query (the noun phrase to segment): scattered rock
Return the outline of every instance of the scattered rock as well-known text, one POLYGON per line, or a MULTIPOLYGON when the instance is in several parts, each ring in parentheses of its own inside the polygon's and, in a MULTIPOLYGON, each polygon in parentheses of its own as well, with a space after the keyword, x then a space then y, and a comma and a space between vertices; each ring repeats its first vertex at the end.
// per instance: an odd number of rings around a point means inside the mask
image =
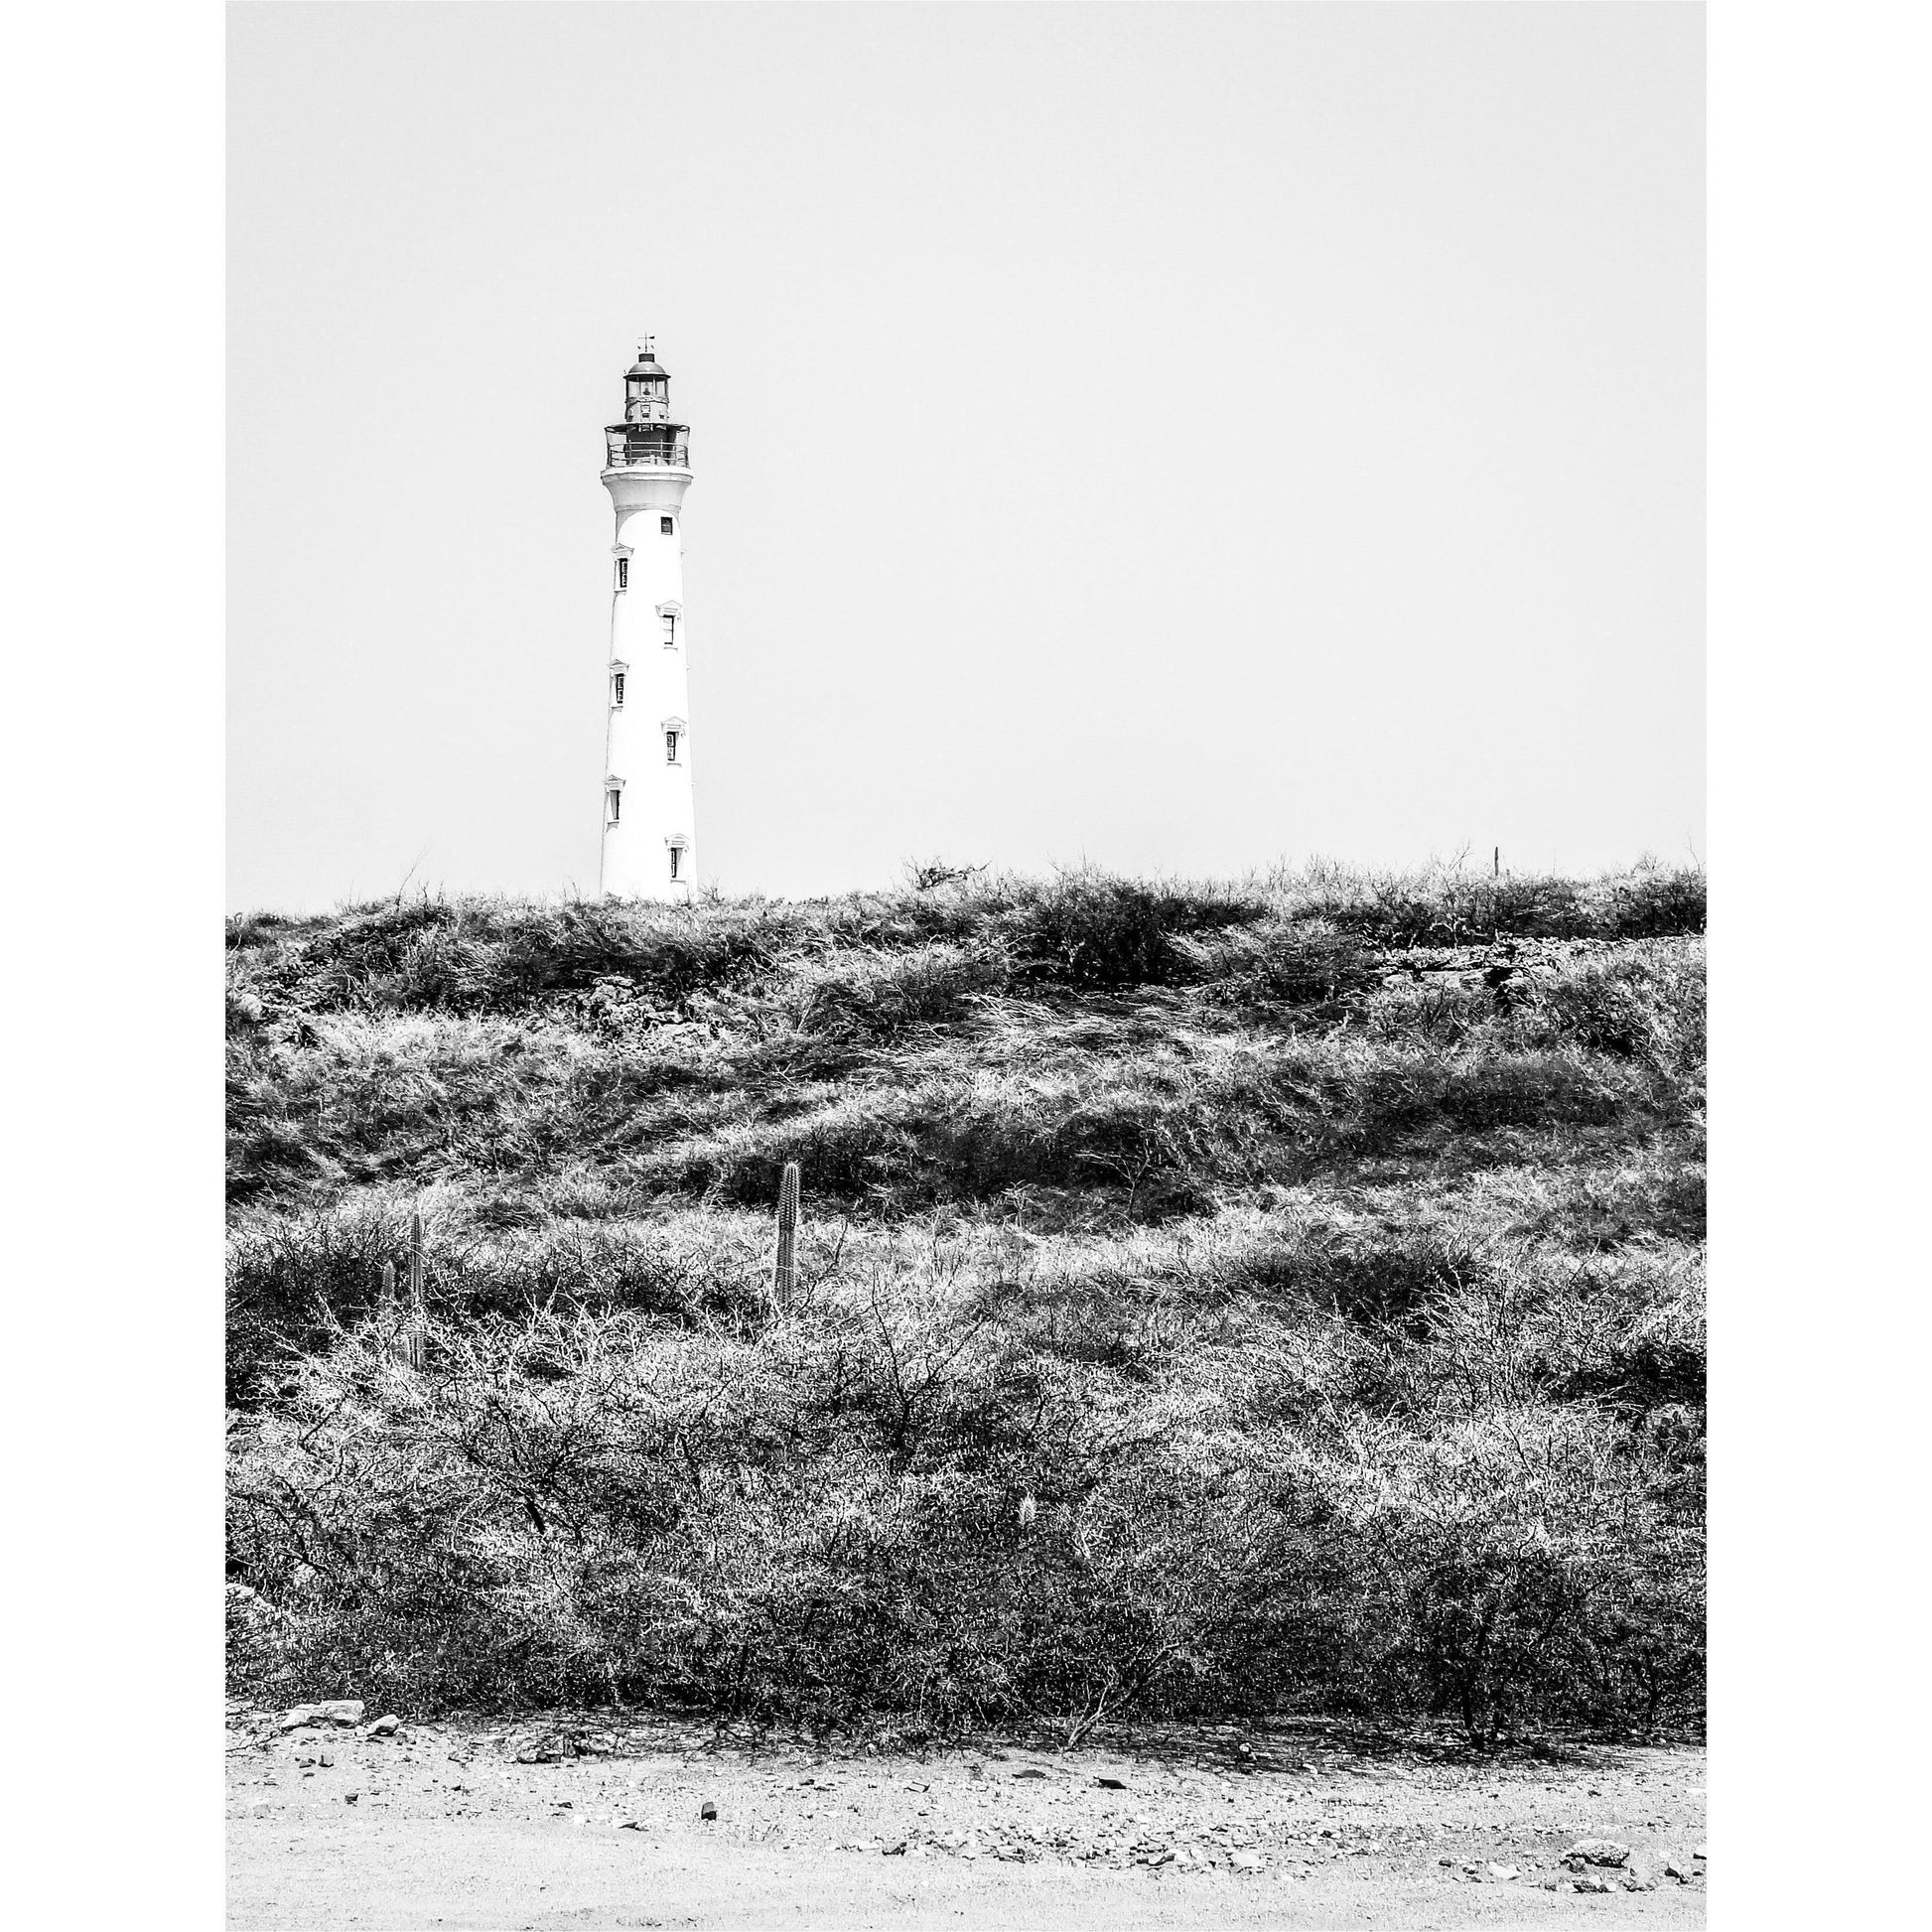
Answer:
POLYGON ((718 1810, 715 1802, 707 1800, 701 1804, 699 1816, 702 1821, 715 1821, 718 1816, 718 1810))
POLYGON ((1630 1859, 1631 1849, 1628 1845, 1605 1839, 1587 1839, 1577 1842, 1561 1855, 1565 1861, 1580 1861, 1586 1863, 1603 1866, 1621 1866, 1630 1859))
POLYGON ((358 1700, 340 1700, 311 1705, 296 1706, 287 1711, 279 1721, 279 1727, 285 1732, 314 1725, 329 1724, 349 1727, 361 1724, 365 1705, 358 1700))
POLYGON ((1119 1778, 1108 1776, 1097 1776, 1094 1781, 1096 1786, 1103 1789, 1125 1791, 1129 1788, 1125 1781, 1119 1778))
POLYGON ((1441 1857, 1438 1861, 1439 1865, 1448 1868, 1454 1868, 1456 1861, 1449 1857, 1441 1857))
POLYGON ((1250 1871, 1263 1868, 1264 1861, 1260 1854, 1250 1851, 1237 1851, 1230 1857, 1230 1864, 1237 1870, 1250 1871))
POLYGON ((345 1794, 345 1802, 352 1805, 359 1801, 359 1792, 352 1791, 345 1794))
POLYGON ((1572 1890, 1581 1893, 1610 1893, 1613 1889, 1612 1882, 1607 1878, 1593 1874, 1587 1874, 1576 1878, 1572 1882, 1572 1890))
POLYGON ((1012 1774, 1017 1779, 1032 1779, 1035 1780, 1047 1778, 1048 1773, 1041 1769, 1030 1766, 1021 1768, 1012 1774))
POLYGON ((373 1722, 364 1728, 367 1735, 377 1737, 393 1736, 400 1727, 400 1719, 393 1715, 384 1715, 373 1722))
POLYGON ((1488 1875, 1493 1879, 1501 1881, 1513 1881, 1521 1876, 1520 1868, 1513 1865, 1490 1862, 1486 1867, 1488 1875))
POLYGON ((904 1839, 884 1848, 884 1856, 893 1857, 901 1857, 906 1855, 908 1851, 908 1843, 904 1839))

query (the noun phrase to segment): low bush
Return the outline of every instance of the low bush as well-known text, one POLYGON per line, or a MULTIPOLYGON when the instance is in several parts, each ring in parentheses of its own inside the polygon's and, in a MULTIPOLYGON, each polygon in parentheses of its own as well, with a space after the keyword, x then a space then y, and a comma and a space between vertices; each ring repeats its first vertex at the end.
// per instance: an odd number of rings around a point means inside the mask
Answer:
POLYGON ((1313 1711, 1446 1716, 1482 1740, 1518 1730, 1695 1724, 1700 1709, 1703 1383, 1703 876, 1651 867, 1595 881, 1304 871, 1228 887, 1069 873, 1041 881, 928 869, 908 890, 798 903, 544 904, 422 897, 309 920, 251 914, 229 928, 230 1671, 238 1692, 293 1701, 351 1692, 411 1712, 621 1698, 825 1722, 891 1712, 932 1726, 1047 1723, 1076 1738, 1106 1719, 1313 1711), (410 1209, 428 1218, 429 1367, 398 1368, 382 1268, 403 1270, 410 1209), (797 1306, 781 1320, 769 1308, 770 1204, 789 1161, 805 1171, 797 1306))
POLYGON ((1586 882, 1538 876, 1492 878, 1440 867, 1418 875, 1365 875, 1322 866, 1280 879, 1276 893, 1302 917, 1317 917, 1389 949, 1506 939, 1630 939, 1703 934, 1706 914, 1705 877, 1701 869, 1669 869, 1646 863, 1632 872, 1586 882))
POLYGON ((1178 938, 1253 922, 1266 916, 1266 902, 1223 890, 1150 886, 1083 873, 1060 876, 1024 899, 1000 923, 1012 941, 1023 976, 1086 990, 1169 985, 1192 976, 1188 954, 1175 942, 1178 938))
MULTIPOLYGON (((1705 922, 1704 873, 1649 865, 1587 882, 1537 877, 1491 879, 1450 868, 1381 876, 1321 865, 1242 885, 1127 881, 1084 869, 1042 879, 968 877, 944 888, 797 902, 700 899, 687 906, 583 901, 543 902, 420 896, 353 907, 333 918, 292 919, 264 911, 235 916, 227 924, 231 974, 273 1010, 494 1013, 590 992, 601 980, 621 980, 669 1002, 766 979, 786 964, 841 947, 902 952, 935 943, 1006 952, 1027 978, 1085 991, 1179 984, 1195 975, 1187 941, 1264 925, 1316 952, 1339 936, 1383 951, 1514 939, 1626 940, 1701 935, 1705 922)), ((1310 976, 1290 960, 1292 984, 1306 985, 1310 976)))
MULTIPOLYGON (((1694 1606, 1698 1527, 1662 1478, 1658 1447, 1602 1409, 1527 1396, 1468 1407, 1468 1389, 1496 1379, 1485 1328, 1426 1323, 1405 1343, 1409 1402, 1379 1417, 1334 1408, 1290 1431, 1270 1386, 1286 1363, 1220 1317, 1147 1308, 1129 1329, 1091 1294, 1002 1294, 1004 1272, 935 1250, 887 1257, 817 1292, 792 1323, 708 1333, 630 1312, 544 1311, 438 1327, 431 1371, 415 1378, 384 1362, 380 1333, 366 1326, 309 1365, 296 1400, 241 1427, 232 1489, 236 1570, 289 1621, 252 1631, 235 1667, 256 1694, 293 1696, 325 1674, 419 1708, 469 1701, 657 1700, 820 1721, 886 1708, 934 1725, 1049 1721, 1076 1736, 1102 1718, 1295 1706, 1449 1713, 1481 1737, 1526 1725, 1682 1719, 1696 1710, 1694 1606)), ((1316 1378, 1344 1384, 1361 1331, 1312 1305, 1293 1328, 1316 1378)))

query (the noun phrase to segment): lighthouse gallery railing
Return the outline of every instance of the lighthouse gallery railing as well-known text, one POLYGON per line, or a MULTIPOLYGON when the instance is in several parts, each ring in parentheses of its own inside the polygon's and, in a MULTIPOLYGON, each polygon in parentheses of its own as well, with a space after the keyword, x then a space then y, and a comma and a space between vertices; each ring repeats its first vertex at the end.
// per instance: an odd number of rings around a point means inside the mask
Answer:
POLYGON ((679 442, 667 451, 661 448, 628 450, 621 439, 608 439, 608 468, 624 468, 648 466, 688 468, 688 445, 679 442))

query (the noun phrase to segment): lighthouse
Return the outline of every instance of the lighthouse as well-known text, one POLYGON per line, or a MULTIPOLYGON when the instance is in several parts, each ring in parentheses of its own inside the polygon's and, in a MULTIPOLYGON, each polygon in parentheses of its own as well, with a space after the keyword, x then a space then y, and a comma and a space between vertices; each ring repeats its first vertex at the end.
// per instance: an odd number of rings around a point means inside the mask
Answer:
POLYGON ((676 901, 689 898, 694 855, 686 628, 681 584, 682 501, 693 476, 688 466, 687 426, 671 421, 668 374, 655 358, 653 338, 646 338, 624 379, 623 420, 605 429, 607 462, 601 478, 614 503, 613 600, 606 695, 608 717, 600 886, 603 896, 676 901))

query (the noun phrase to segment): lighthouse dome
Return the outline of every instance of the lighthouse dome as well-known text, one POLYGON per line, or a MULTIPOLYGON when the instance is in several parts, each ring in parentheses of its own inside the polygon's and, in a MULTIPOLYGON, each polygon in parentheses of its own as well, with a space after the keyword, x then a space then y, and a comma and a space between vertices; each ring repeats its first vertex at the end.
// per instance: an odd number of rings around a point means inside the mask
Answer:
POLYGON ((640 344, 636 360, 624 373, 625 423, 667 425, 669 420, 668 374, 655 359, 653 339, 647 336, 640 344))

